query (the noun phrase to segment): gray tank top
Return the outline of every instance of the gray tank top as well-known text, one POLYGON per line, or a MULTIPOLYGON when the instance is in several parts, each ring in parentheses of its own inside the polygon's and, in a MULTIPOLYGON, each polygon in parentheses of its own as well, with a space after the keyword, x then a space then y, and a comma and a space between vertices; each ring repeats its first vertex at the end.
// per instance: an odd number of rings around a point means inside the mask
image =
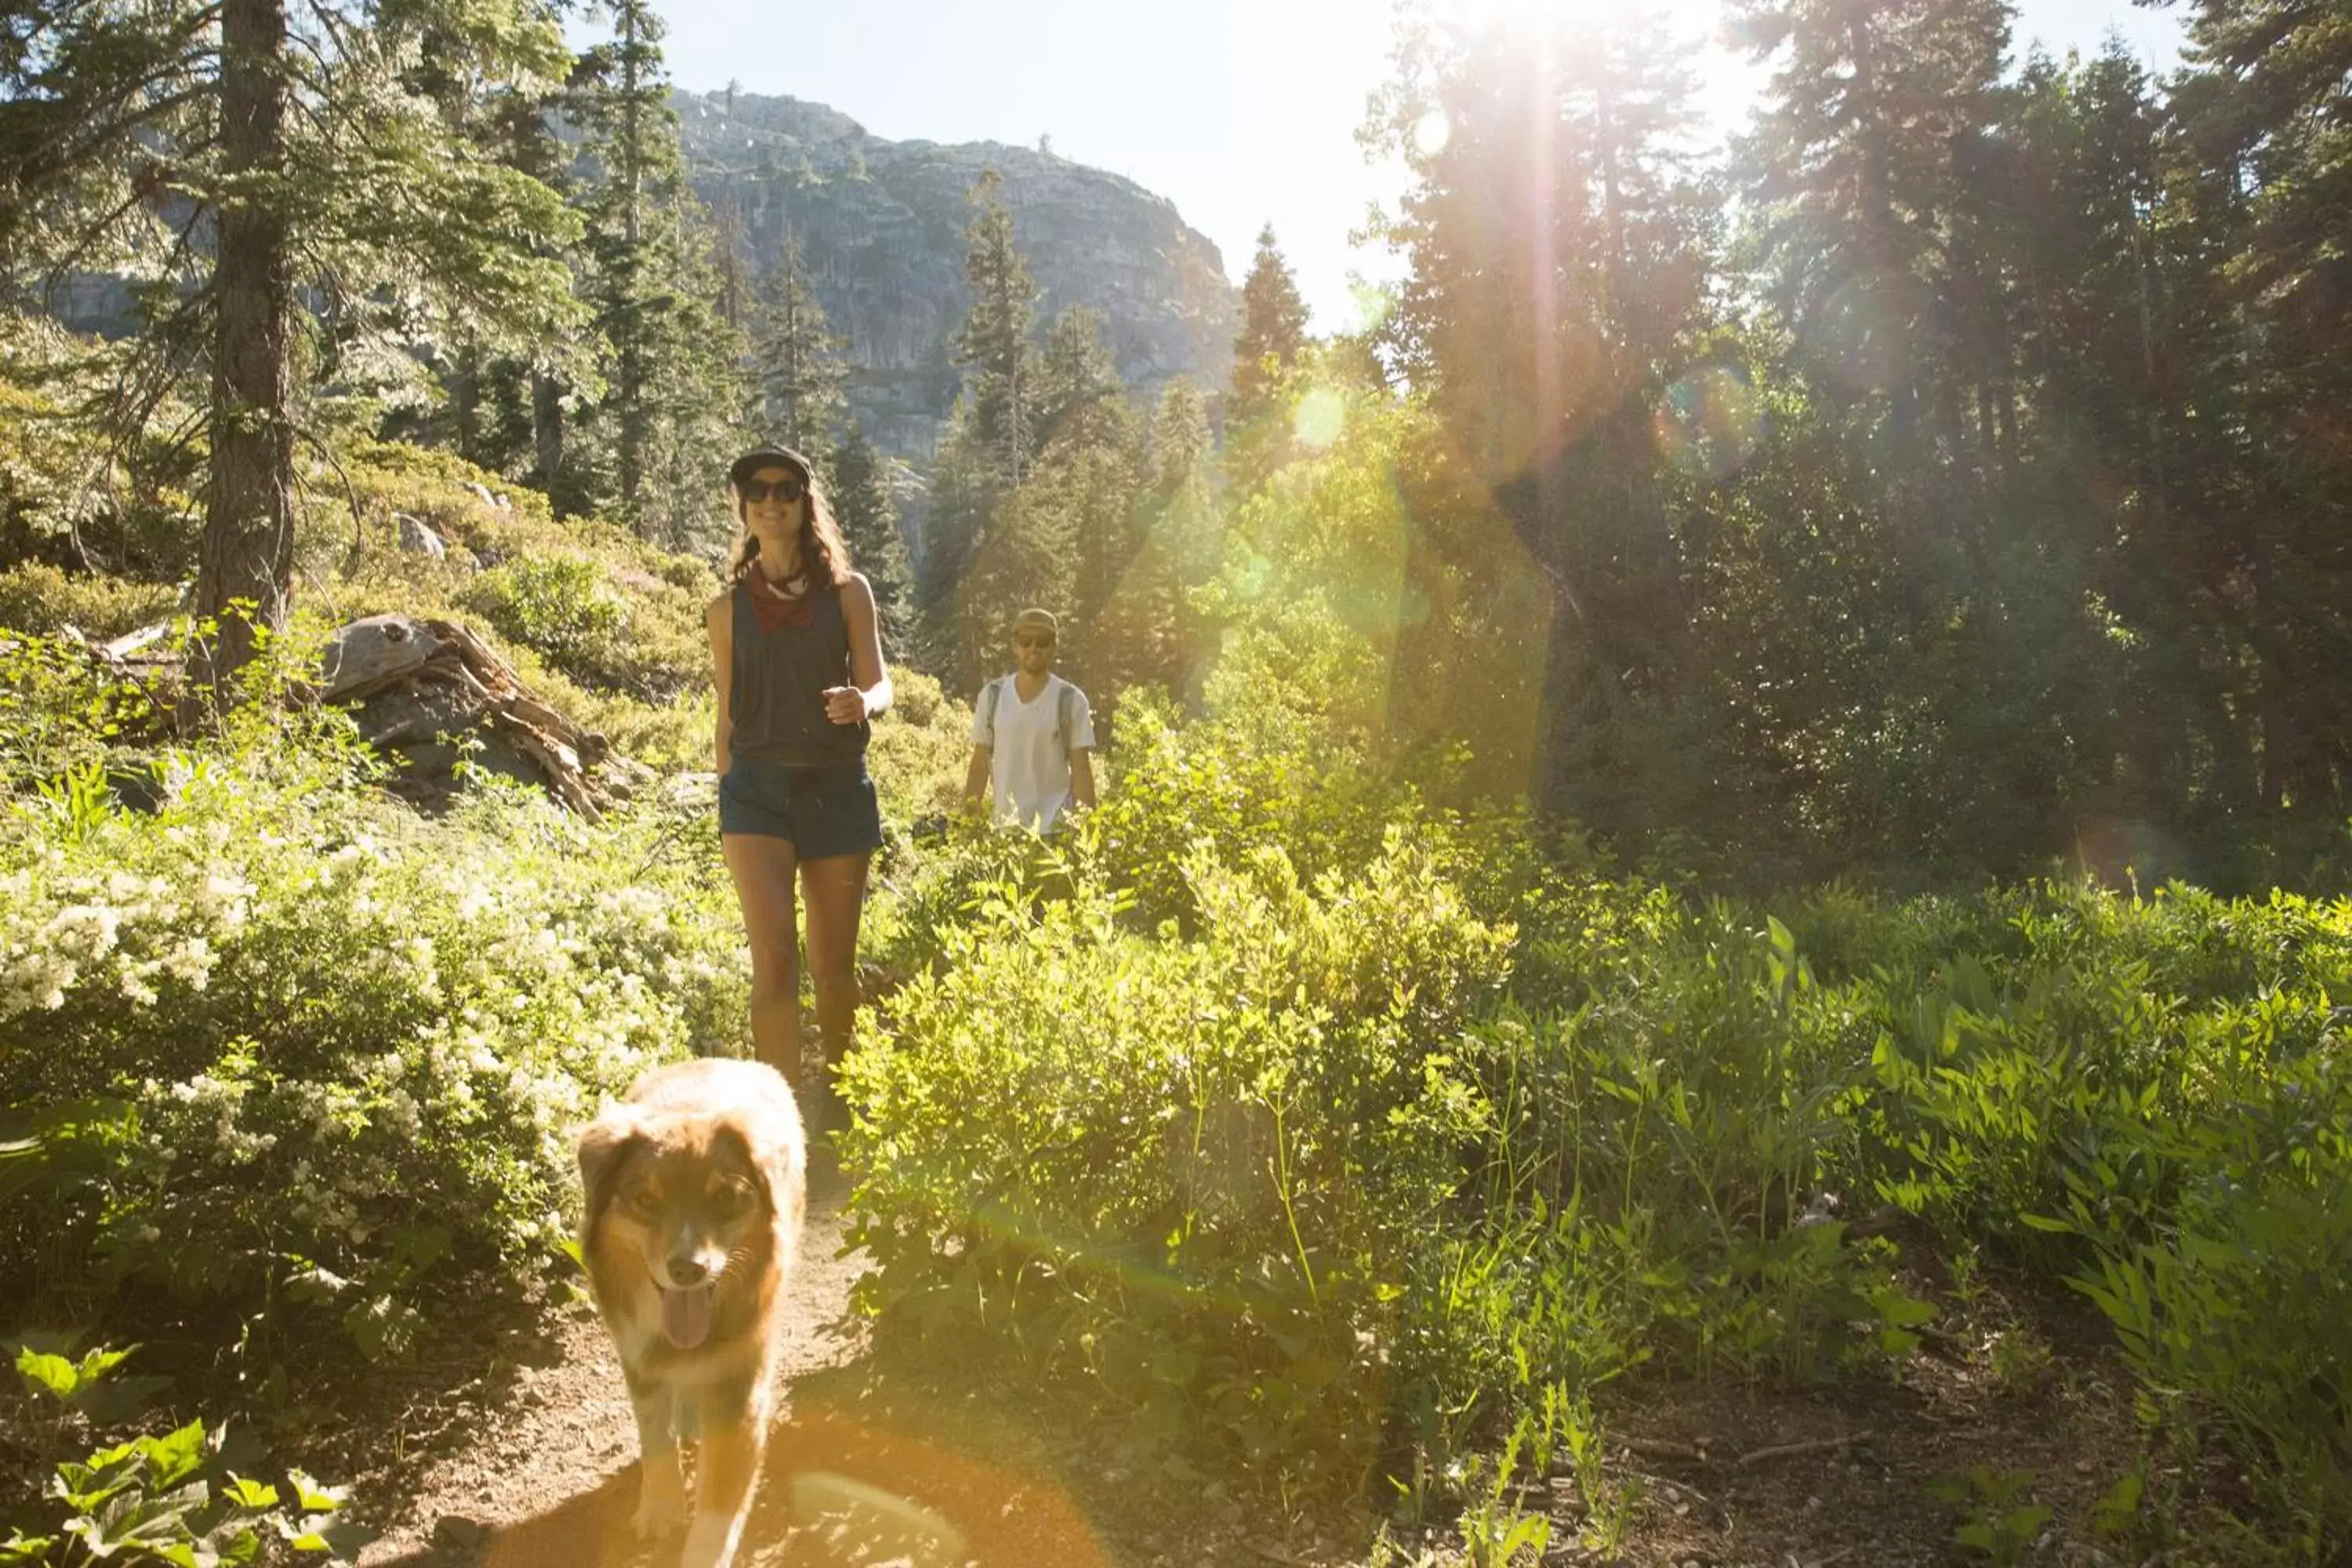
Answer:
POLYGON ((784 766, 809 767, 836 764, 863 756, 870 737, 870 724, 839 725, 826 718, 822 693, 829 688, 850 684, 847 630, 838 586, 813 590, 812 614, 807 625, 781 625, 772 633, 761 628, 748 584, 738 583, 731 595, 731 654, 729 700, 731 753, 784 766))

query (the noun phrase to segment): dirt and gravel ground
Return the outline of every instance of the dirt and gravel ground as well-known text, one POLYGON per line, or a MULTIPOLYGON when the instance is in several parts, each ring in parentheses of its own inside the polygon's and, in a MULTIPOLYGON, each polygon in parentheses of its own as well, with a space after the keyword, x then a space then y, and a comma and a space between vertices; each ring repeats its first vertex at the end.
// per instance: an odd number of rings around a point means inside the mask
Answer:
MULTIPOLYGON (((1952 1542, 1959 1511, 1927 1493, 1930 1480, 1973 1468, 2029 1477, 2020 1499, 2054 1510, 2020 1560, 2053 1568, 2141 1568, 2149 1560, 2094 1529, 2095 1505, 2137 1451, 2126 1381, 2095 1332, 2064 1301, 2005 1296, 1996 1288, 1948 1315, 1895 1375, 1860 1376, 1822 1392, 1787 1394, 1717 1384, 1654 1389, 1611 1409, 1608 1475, 1627 1505, 1622 1537, 1609 1552, 1592 1549, 1594 1521, 1567 1474, 1528 1479, 1517 1504, 1553 1520, 1545 1563, 1653 1568, 1895 1568, 1986 1562, 1952 1542), (1992 1346, 2023 1331, 2052 1351, 2042 1375, 1994 1374, 1992 1346)), ((1370 1517, 1286 1517, 1173 1465, 1155 1464, 1067 1413, 1031 1405, 983 1368, 956 1387, 878 1368, 845 1308, 858 1260, 839 1256, 843 1217, 835 1205, 814 1210, 784 1358, 787 1418, 774 1435, 745 1554, 753 1568, 903 1563, 1021 1568, 1268 1563, 1339 1568, 1372 1560, 1384 1525, 1395 1547, 1385 1562, 1456 1561, 1457 1539, 1370 1517)), ((571 1301, 488 1336, 467 1350, 467 1377, 378 1392, 394 1415, 355 1424, 317 1468, 354 1481, 353 1513, 384 1532, 362 1556, 363 1568, 660 1568, 677 1549, 642 1549, 626 1529, 635 1482, 634 1430, 616 1362, 589 1306, 571 1301)))

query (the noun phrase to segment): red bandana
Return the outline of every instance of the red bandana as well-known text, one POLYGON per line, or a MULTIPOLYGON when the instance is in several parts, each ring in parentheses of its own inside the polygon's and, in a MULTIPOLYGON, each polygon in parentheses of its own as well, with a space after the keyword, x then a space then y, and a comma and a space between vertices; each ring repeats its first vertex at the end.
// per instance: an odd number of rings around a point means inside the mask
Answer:
POLYGON ((784 595, 755 564, 747 574, 752 605, 762 632, 772 634, 782 626, 805 626, 811 623, 814 613, 814 588, 805 588, 798 596, 784 595))

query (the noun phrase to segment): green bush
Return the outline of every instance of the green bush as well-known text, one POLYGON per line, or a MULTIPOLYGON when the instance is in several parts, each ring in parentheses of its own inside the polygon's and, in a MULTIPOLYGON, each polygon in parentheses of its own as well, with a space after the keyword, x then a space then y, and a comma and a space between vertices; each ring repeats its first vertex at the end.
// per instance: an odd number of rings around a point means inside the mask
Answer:
POLYGON ((1019 889, 986 896, 972 920, 950 933, 945 968, 915 977, 879 1008, 886 1046, 852 1058, 851 1094, 862 1112, 849 1158, 863 1173, 855 1233, 874 1261, 861 1296, 890 1329, 999 1333, 1039 1369, 1078 1378, 1156 1436, 1190 1438, 1297 1483, 1363 1482, 1381 1436, 1383 1322, 1458 1173, 1453 1152, 1483 1114, 1475 1095, 1449 1067, 1444 1047, 1505 977, 1509 932, 1475 921, 1433 872, 1428 851, 1400 835, 1359 877, 1304 884, 1281 853, 1268 849, 1235 869, 1197 854, 1188 868, 1202 913, 1194 941, 1151 941, 1123 930, 1116 898, 1090 880, 1036 910, 1019 889))
POLYGON ((599 666, 627 630, 630 618, 627 605, 611 586, 600 563, 579 556, 541 556, 514 561, 482 574, 460 595, 461 601, 482 613, 501 634, 539 651, 576 676, 599 666))
POLYGON ((180 591, 171 584, 138 583, 104 575, 72 575, 42 563, 27 562, 0 571, 0 628, 39 634, 55 634, 68 625, 95 640, 111 639, 161 620, 173 612, 180 591))
POLYGON ((2269 1521, 2315 1541, 2345 1527, 2347 1340, 2332 1305, 2351 1242, 2341 1007, 2352 986, 2352 904, 2228 901, 2179 888, 2139 900, 2063 884, 1896 902, 1833 888, 1772 915, 1544 865, 1520 824, 1417 814, 1407 794, 1366 783, 1322 792, 1311 764, 1226 746, 1146 710, 1126 729, 1120 794, 1055 843, 975 834, 915 860, 897 915, 912 982, 877 1011, 884 1048, 856 1064, 868 1300, 888 1323, 992 1337, 1038 1367, 1072 1374, 1148 1431, 1181 1437, 1286 1483, 1349 1479, 1384 1460, 1417 1491, 1464 1453, 1635 1369, 1804 1383, 1907 1356, 1937 1309, 1903 1287, 1891 1243, 1858 1238, 1836 1213, 1889 1204, 2092 1296, 2176 1435, 2211 1435, 2247 1463, 2269 1521))
POLYGON ((58 1289, 151 1290, 247 1312, 273 1297, 272 1333, 336 1321, 369 1351, 398 1349, 414 1330, 416 1301, 457 1277, 527 1277, 554 1259, 566 1233, 570 1125, 653 1061, 731 1043, 740 1025, 744 976, 732 901, 702 857, 671 854, 679 823, 648 808, 590 828, 530 792, 481 784, 450 821, 427 826, 358 784, 370 765, 337 715, 289 721, 257 705, 217 741, 154 757, 152 813, 121 810, 100 790, 68 811, 49 801, 16 807, 0 834, 0 1100, 28 1144, 1 1175, 20 1196, 0 1218, 0 1278, 58 1289))

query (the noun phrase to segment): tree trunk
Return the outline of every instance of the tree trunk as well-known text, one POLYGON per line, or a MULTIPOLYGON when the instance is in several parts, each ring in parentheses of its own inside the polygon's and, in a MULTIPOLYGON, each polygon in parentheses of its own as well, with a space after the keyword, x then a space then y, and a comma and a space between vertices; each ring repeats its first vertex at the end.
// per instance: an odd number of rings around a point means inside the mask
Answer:
POLYGON ((623 37, 620 127, 617 139, 615 176, 625 189, 622 260, 616 269, 616 291, 622 302, 620 321, 616 323, 617 353, 612 400, 615 412, 616 478, 622 507, 633 528, 643 536, 646 524, 639 508, 649 449, 648 374, 645 339, 647 328, 641 240, 645 146, 641 108, 641 8, 624 5, 617 13, 623 37))
POLYGON ((449 381, 453 426, 458 454, 469 462, 479 464, 482 460, 480 405, 482 356, 479 350, 469 346, 454 356, 449 381))
POLYGON ((291 594, 294 435, 290 383, 294 303, 289 237, 281 189, 289 95, 286 58, 288 23, 284 0, 226 0, 222 9, 221 136, 226 172, 239 189, 221 205, 215 283, 218 300, 212 398, 210 487, 196 589, 196 614, 219 619, 218 637, 200 651, 192 673, 219 690, 257 652, 257 627, 282 627, 291 594))
POLYGON ((542 370, 532 373, 532 409, 534 438, 539 483, 551 495, 559 516, 565 513, 564 501, 558 489, 564 460, 564 435, 561 387, 552 376, 542 370))

